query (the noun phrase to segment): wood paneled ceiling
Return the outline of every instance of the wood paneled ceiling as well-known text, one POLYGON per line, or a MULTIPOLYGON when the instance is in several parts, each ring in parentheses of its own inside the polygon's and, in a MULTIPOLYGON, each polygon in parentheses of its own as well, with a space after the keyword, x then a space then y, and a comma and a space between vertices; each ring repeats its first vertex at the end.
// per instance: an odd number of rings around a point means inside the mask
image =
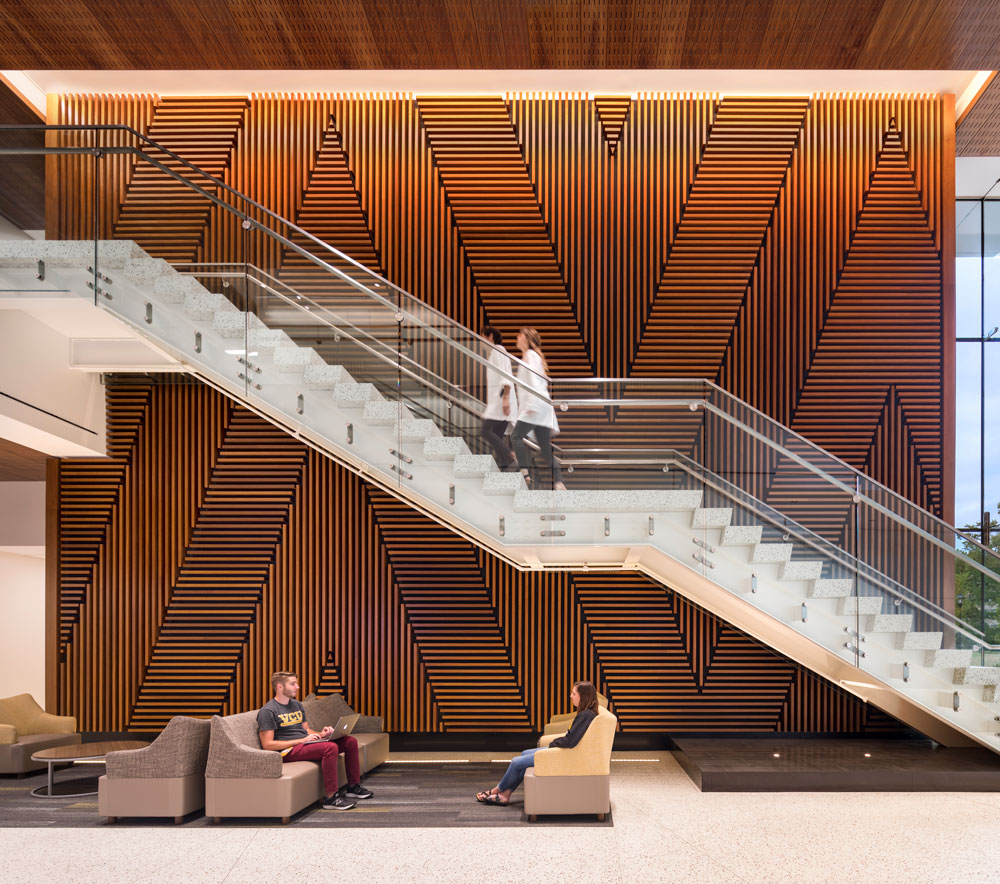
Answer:
POLYGON ((956 155, 963 157, 986 157, 1000 155, 1000 76, 995 76, 959 125, 956 132, 956 155))
POLYGON ((37 0, 0 4, 0 57, 4 69, 431 69, 634 68, 993 69, 999 66, 1000 21, 995 0, 634 0, 246 0, 175 0, 153 3, 142 0, 37 0))
MULTIPOLYGON (((40 156, 0 155, 0 214, 22 230, 44 229, 44 158, 40 156)), ((0 124, 36 125, 42 122, 17 94, 0 81, 0 124)), ((42 134, 33 135, 25 133, 12 134, 0 132, 0 146, 21 147, 25 146, 44 147, 44 138, 42 134)))
POLYGON ((20 445, 5 439, 0 438, 0 482, 13 481, 45 481, 46 475, 46 463, 48 455, 20 445))

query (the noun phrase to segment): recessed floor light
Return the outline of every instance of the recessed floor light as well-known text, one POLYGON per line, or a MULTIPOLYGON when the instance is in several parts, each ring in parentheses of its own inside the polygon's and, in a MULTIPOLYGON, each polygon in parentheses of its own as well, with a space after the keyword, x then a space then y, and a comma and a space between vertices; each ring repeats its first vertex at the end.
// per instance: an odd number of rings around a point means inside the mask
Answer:
POLYGON ((411 759, 409 760, 403 759, 397 760, 388 760, 383 763, 390 764, 457 764, 470 763, 470 759, 411 759))

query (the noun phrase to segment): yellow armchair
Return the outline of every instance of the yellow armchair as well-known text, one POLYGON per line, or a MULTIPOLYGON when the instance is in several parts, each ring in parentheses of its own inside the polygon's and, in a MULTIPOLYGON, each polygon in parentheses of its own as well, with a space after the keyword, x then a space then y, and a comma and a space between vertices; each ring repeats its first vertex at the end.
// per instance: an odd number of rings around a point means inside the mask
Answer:
MULTIPOLYGON (((559 736, 565 733, 568 729, 576 715, 575 711, 570 713, 552 715, 543 730, 543 735, 559 736)), ((608 709, 608 698, 602 694, 598 693, 597 696, 599 707, 608 709)), ((542 745, 540 741, 538 745, 542 745)))
POLYGON ((0 699, 0 773, 14 773, 21 775, 33 770, 45 768, 46 764, 31 761, 30 757, 33 753, 45 748, 80 743, 81 737, 76 731, 76 719, 71 716, 60 716, 45 712, 29 693, 0 699))
POLYGON ((525 811, 533 822, 539 814, 568 814, 595 813, 601 821, 610 810, 610 758, 618 719, 602 707, 577 745, 572 748, 546 748, 556 735, 544 735, 540 742, 542 750, 534 754, 534 767, 527 770, 524 782, 525 811))

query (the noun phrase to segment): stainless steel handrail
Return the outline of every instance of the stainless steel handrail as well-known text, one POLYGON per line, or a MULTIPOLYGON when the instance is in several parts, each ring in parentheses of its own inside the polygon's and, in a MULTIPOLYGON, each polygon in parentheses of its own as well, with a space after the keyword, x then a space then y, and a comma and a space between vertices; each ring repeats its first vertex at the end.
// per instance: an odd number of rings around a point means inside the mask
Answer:
MULTIPOLYGON (((736 404, 739 408, 748 410, 781 433, 793 437, 807 448, 836 463, 846 471, 897 500, 905 507, 915 510, 950 533, 999 560, 997 553, 970 535, 964 533, 934 514, 926 510, 819 446, 792 429, 778 422, 758 409, 732 395, 708 379, 682 378, 559 378, 551 379, 554 400, 566 399, 555 395, 554 390, 557 385, 581 385, 610 384, 635 386, 659 385, 664 386, 701 385, 725 400, 736 404)), ((567 399, 571 403, 582 402, 620 406, 623 400, 592 398, 587 400, 567 399)), ((654 400, 634 400, 637 405, 654 402, 654 400)))
MULTIPOLYGON (((534 391, 515 377, 490 365, 489 361, 402 308, 317 256, 201 187, 197 184, 135 147, 112 145, 90 147, 0 148, 0 154, 130 154, 139 157, 315 264, 342 279, 382 306, 396 311, 484 368, 496 372, 532 395, 549 402, 561 397, 547 397, 534 391)), ((114 131, 126 132, 150 145, 244 203, 350 264, 407 300, 416 300, 411 295, 350 257, 236 190, 133 128, 119 124, 95 125, 1 125, 0 131, 66 131, 89 132, 114 131)), ((1000 562, 1000 555, 968 536, 822 449, 706 380, 623 379, 603 378, 571 379, 548 378, 552 385, 613 383, 626 384, 699 383, 730 401, 735 401, 766 422, 793 436, 810 449, 839 464, 859 479, 874 486, 962 540, 1000 562)), ((855 497, 858 493, 810 462, 748 427, 703 398, 703 407, 797 462, 839 489, 855 497)), ((998 572, 989 569, 885 506, 860 495, 868 505, 991 578, 996 580, 998 572)), ((658 405, 662 407, 690 406, 696 400, 636 400, 580 399, 574 403, 621 407, 658 405)), ((484 346, 493 346, 476 333, 466 329, 435 309, 421 303, 420 310, 440 318, 444 326, 462 329, 463 334, 476 339, 484 346)))
MULTIPOLYGON (((204 197, 320 267, 337 276, 383 306, 400 314, 475 362, 511 381, 514 385, 548 404, 552 402, 550 397, 533 389, 515 376, 491 365, 487 359, 444 334, 411 311, 404 311, 401 303, 397 304, 366 287, 362 283, 263 224, 250 215, 208 192, 202 187, 135 147, 114 145, 77 148, 67 147, 23 148, 0 147, 0 155, 128 154, 137 156, 176 180, 186 185, 204 197)), ((463 327, 436 309, 419 301, 413 296, 345 254, 231 187, 158 143, 128 126, 115 124, 88 126, 59 125, 55 126, 35 125, 25 126, 0 124, 0 131, 125 131, 141 139, 237 198, 354 266, 408 300, 420 304, 420 310, 438 317, 444 326, 461 329, 466 336, 477 339, 482 346, 496 349, 494 345, 478 334, 463 327)), ((508 357, 533 374, 533 370, 514 355, 507 353, 508 357)))

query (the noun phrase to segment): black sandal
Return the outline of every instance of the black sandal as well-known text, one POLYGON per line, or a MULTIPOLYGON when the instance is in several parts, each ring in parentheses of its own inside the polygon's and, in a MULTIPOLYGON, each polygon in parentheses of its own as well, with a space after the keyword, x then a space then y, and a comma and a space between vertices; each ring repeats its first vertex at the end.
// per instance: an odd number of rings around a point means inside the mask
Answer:
POLYGON ((506 807, 511 802, 500 799, 498 794, 490 794, 481 802, 488 805, 506 807))

